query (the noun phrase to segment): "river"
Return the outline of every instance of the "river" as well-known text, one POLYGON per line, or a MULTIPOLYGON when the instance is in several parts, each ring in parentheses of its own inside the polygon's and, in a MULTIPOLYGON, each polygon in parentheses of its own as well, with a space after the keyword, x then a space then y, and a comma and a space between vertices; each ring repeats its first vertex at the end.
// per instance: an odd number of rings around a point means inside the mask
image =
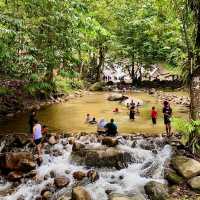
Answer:
MULTIPOLYGON (((126 95, 134 97, 143 101, 145 103, 139 108, 140 113, 136 117, 135 122, 129 120, 128 111, 126 107, 122 105, 117 102, 112 102, 107 100, 107 98, 110 93, 105 92, 101 92, 97 93, 90 93, 82 97, 70 100, 64 103, 56 104, 43 108, 37 113, 37 117, 41 123, 47 125, 51 131, 60 132, 68 132, 72 133, 83 132, 96 132, 96 125, 89 125, 85 123, 85 118, 87 113, 90 113, 91 116, 95 116, 98 121, 101 117, 108 121, 112 118, 114 118, 117 125, 120 133, 144 133, 148 135, 157 134, 164 132, 164 129, 162 113, 162 105, 156 97, 151 96, 144 92, 135 92, 127 93, 126 95), (152 127, 150 116, 151 106, 155 106, 158 110, 158 122, 156 127, 152 127), (116 107, 119 108, 119 113, 113 113, 113 111, 116 107)), ((28 132, 28 113, 25 113, 17 115, 13 118, 2 120, 0 122, 0 133, 23 133, 28 132)), ((188 114, 188 109, 182 106, 172 105, 173 112, 175 117, 182 117, 187 118, 188 114)), ((177 95, 180 93, 176 93, 177 95)))

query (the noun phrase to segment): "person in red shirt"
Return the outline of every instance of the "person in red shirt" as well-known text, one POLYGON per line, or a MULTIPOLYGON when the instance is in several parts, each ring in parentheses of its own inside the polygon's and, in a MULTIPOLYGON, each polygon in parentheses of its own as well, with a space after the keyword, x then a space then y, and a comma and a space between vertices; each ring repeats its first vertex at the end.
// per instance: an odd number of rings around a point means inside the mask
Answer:
POLYGON ((157 116, 158 114, 155 108, 156 107, 152 107, 151 115, 153 126, 155 126, 157 122, 157 116))

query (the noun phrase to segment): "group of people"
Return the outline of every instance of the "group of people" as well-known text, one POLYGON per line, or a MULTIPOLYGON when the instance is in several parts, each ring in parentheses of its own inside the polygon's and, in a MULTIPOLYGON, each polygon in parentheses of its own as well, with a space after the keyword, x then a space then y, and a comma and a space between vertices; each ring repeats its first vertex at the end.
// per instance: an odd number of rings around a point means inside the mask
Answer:
MULTIPOLYGON (((42 142, 43 135, 47 133, 48 131, 48 127, 44 125, 42 126, 36 118, 36 112, 34 109, 29 116, 29 120, 30 132, 32 135, 33 140, 37 148, 37 151, 39 156, 41 155, 42 145, 41 146, 42 142)), ((97 122, 95 117, 91 118, 90 114, 86 114, 86 123, 90 124, 92 125, 97 124, 97 133, 100 135, 112 136, 112 137, 117 135, 118 131, 117 129, 117 125, 115 124, 114 119, 111 119, 110 122, 107 122, 103 119, 101 119, 97 122)), ((164 101, 163 106, 163 110, 162 110, 164 117, 164 123, 166 127, 166 130, 167 136, 171 136, 171 125, 172 109, 168 101, 164 101)), ((138 109, 139 105, 135 106, 135 105, 132 101, 132 104, 130 104, 129 115, 130 119, 133 120, 135 119, 135 114, 140 111, 138 109)), ((152 107, 151 113, 151 117, 153 126, 157 125, 157 121, 158 113, 155 107, 152 107)), ((116 109, 112 111, 114 112, 119 112, 119 108, 115 108, 116 109)))
POLYGON ((41 125, 36 117, 36 111, 34 110, 33 109, 29 117, 29 124, 30 132, 32 135, 32 136, 34 143, 36 146, 39 157, 40 156, 42 152, 42 141, 43 135, 47 133, 48 131, 48 127, 44 125, 43 126, 41 125))
MULTIPOLYGON (((104 134, 108 136, 116 136, 117 132, 117 126, 114 122, 114 118, 113 120, 112 118, 108 124, 104 119, 100 119, 99 122, 97 122, 95 117, 91 118, 89 113, 88 115, 87 113, 86 119, 86 123, 91 124, 97 124, 97 130, 98 134, 104 134)), ((166 128, 166 132, 167 136, 171 136, 171 125, 172 109, 168 101, 164 101, 163 106, 163 110, 162 110, 164 117, 164 123, 166 128)), ((130 120, 135 120, 135 116, 138 112, 139 114, 139 102, 136 106, 133 101, 127 106, 129 109, 129 116, 130 120)), ((153 106, 150 114, 152 121, 152 125, 155 127, 157 123, 158 113, 155 107, 156 106, 153 106)), ((112 111, 118 114, 119 110, 120 109, 116 108, 112 111)))
POLYGON ((94 116, 91 120, 90 114, 87 114, 86 117, 86 123, 91 124, 97 124, 97 133, 100 135, 112 136, 116 136, 118 132, 117 130, 117 126, 114 122, 114 119, 111 119, 110 122, 107 123, 104 119, 100 119, 99 122, 97 122, 95 117, 94 116))

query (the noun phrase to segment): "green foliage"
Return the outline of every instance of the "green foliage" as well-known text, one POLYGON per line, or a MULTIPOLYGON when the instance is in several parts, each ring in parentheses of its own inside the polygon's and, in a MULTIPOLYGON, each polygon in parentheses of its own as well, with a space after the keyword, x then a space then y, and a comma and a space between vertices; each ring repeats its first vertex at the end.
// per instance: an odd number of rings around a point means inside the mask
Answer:
POLYGON ((5 96, 11 94, 12 94, 13 91, 12 90, 5 87, 0 87, 0 96, 5 96))
POLYGON ((189 146, 193 152, 199 152, 200 150, 200 120, 195 121, 193 120, 189 122, 183 119, 175 118, 173 120, 173 125, 178 132, 181 133, 182 136, 181 139, 182 144, 185 145, 189 146))
POLYGON ((46 82, 31 82, 24 88, 26 92, 30 95, 34 97, 37 97, 38 95, 43 94, 47 97, 51 94, 50 93, 54 90, 54 86, 50 83, 46 82))

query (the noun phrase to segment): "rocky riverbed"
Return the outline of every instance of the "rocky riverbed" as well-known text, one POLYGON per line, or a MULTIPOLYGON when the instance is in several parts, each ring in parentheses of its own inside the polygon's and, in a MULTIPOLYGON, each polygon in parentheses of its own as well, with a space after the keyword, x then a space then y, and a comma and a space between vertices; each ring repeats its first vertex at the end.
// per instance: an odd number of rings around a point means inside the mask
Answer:
POLYGON ((98 137, 93 134, 80 133, 74 136, 66 134, 58 136, 54 134, 49 134, 44 141, 44 152, 41 160, 36 156, 34 146, 31 141, 26 135, 6 136, 1 137, 0 160, 0 167, 1 171, 0 178, 0 200, 7 200, 57 199, 62 200, 123 200, 168 199, 182 195, 181 192, 185 188, 185 194, 195 199, 198 194, 189 189, 200 190, 199 178, 200 170, 200 163, 194 159, 178 154, 176 150, 179 143, 176 139, 165 140, 164 138, 158 137, 154 138, 150 137, 145 139, 141 136, 136 136, 128 135, 115 138, 103 137, 98 137))

